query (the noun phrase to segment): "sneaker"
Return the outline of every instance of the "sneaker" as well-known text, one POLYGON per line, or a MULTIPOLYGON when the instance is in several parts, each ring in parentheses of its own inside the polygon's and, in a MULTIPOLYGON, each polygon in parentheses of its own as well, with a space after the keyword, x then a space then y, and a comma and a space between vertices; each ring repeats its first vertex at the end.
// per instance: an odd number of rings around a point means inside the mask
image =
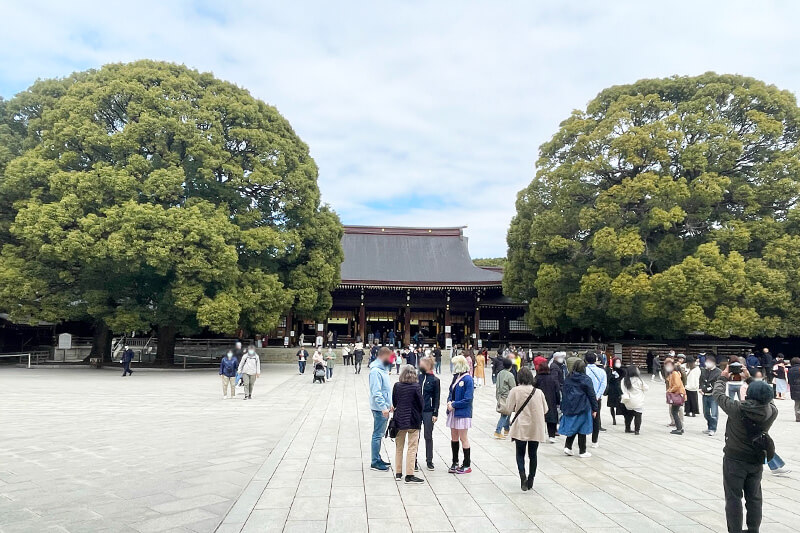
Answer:
POLYGON ((374 463, 370 465, 371 470, 380 471, 385 471, 389 470, 389 467, 383 464, 379 463, 374 463))
POLYGON ((634 435, 640 435, 640 431, 639 430, 635 430, 634 433, 634 435))
POLYGON ((243 399, 246 400, 250 399, 249 398, 249 396, 245 395, 243 399))
POLYGON ((496 439, 503 440, 506 438, 503 434, 495 432, 494 434, 494 438, 496 439))
POLYGON ((711 431, 707 429, 705 430, 703 430, 702 432, 703 434, 707 434, 711 431))
POLYGON ((588 458, 592 456, 592 455, 589 451, 579 454, 579 457, 582 458, 588 458))
POLYGON ((415 476, 411 475, 412 476, 406 476, 404 482, 407 484, 417 484, 424 483, 424 480, 415 476))
POLYGON ((458 465, 455 463, 451 465, 448 470, 448 473, 456 473, 458 469, 458 465))
POLYGON ((772 470, 771 471, 773 475, 778 475, 787 474, 791 473, 791 469, 785 466, 772 470))
POLYGON ((395 479, 398 481, 402 480, 402 474, 398 473, 399 474, 395 474, 395 479))
POLYGON ((228 399, 228 396, 227 395, 223 395, 222 399, 224 400, 228 399))
POLYGON ((556 442, 556 439, 553 437, 549 437, 548 439, 548 443, 552 443, 551 444, 556 442))
POLYGON ((468 474, 472 472, 471 467, 465 467, 462 465, 456 469, 456 474, 468 474))
POLYGON ((564 448, 564 454, 568 456, 573 456, 574 454, 572 450, 568 448, 564 448))
POLYGON ((682 435, 683 435, 684 431, 682 430, 675 429, 670 432, 671 434, 682 435))
POLYGON ((592 448, 596 448, 595 449, 600 447, 599 443, 592 443, 591 446, 592 448))
POLYGON ((707 434, 708 436, 713 437, 715 435, 715 431, 708 431, 707 434))
POLYGON ((435 468, 434 464, 432 462, 428 462, 427 465, 427 469, 430 470, 434 470, 435 468))
POLYGON ((504 428, 503 431, 504 436, 507 436, 509 434, 509 430, 504 428))

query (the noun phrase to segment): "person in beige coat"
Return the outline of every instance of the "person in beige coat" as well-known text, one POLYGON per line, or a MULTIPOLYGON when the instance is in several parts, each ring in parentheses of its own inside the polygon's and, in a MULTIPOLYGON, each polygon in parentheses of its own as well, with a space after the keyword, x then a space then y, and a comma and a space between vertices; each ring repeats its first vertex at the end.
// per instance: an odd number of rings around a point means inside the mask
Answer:
POLYGON ((539 442, 546 442, 546 430, 545 415, 548 409, 544 393, 534 387, 534 377, 530 369, 522 367, 517 374, 517 386, 512 389, 508 396, 507 403, 508 410, 516 414, 511 422, 511 429, 509 434, 516 446, 516 458, 521 484, 521 490, 526 491, 532 489, 537 467, 537 455, 539 442), (525 460, 526 448, 529 459, 529 471, 526 475, 525 460))

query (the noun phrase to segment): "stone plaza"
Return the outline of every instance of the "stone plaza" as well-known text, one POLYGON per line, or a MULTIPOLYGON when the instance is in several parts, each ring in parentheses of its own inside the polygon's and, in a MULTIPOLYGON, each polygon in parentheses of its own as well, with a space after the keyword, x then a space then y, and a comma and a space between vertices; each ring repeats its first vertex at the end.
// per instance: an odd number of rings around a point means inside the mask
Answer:
MULTIPOLYGON (((532 492, 520 492, 512 443, 492 438, 497 416, 492 384, 477 390, 471 439, 473 474, 458 476, 447 473, 450 449, 443 409, 435 431, 436 471, 421 471, 425 485, 397 484, 392 473, 369 470, 369 444, 372 428, 366 372, 354 376, 352 367, 336 366, 332 382, 314 386, 309 372, 300 377, 292 365, 265 365, 251 401, 223 400, 216 370, 170 371, 134 370, 134 376, 122 379, 118 370, 0 368, 0 532, 246 532, 285 531, 297 532, 424 531, 682 532, 725 531, 721 473, 724 414, 716 437, 705 436, 703 417, 687 418, 685 436, 669 435, 663 384, 651 384, 641 436, 623 434, 623 425, 612 426, 607 407, 602 412, 605 431, 591 458, 566 457, 561 442, 540 445, 538 474, 532 492)), ((800 472, 777 476, 764 473, 764 532, 797 531, 800 496, 800 472)), ((789 467, 800 466, 800 424, 795 423, 791 401, 776 401, 781 413, 772 432, 779 452, 789 467)), ((394 443, 385 439, 384 457, 394 462, 394 443)), ((442 375, 444 395, 451 377, 442 375)))

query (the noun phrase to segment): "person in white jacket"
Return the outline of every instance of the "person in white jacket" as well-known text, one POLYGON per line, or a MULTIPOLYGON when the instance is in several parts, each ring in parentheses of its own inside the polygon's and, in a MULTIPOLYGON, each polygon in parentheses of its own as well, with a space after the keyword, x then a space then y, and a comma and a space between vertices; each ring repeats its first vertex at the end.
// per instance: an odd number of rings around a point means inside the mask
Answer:
POLYGON ((253 345, 249 345, 247 350, 242 356, 238 369, 238 371, 241 375, 245 395, 243 399, 247 400, 252 398, 252 393, 256 379, 260 376, 261 371, 260 364, 260 358, 253 345))
POLYGON ((687 400, 684 408, 685 416, 690 417, 696 417, 700 412, 699 394, 701 369, 698 365, 696 361, 690 361, 686 363, 690 369, 688 372, 685 388, 687 395, 687 400))
POLYGON ((649 387, 641 378, 639 370, 635 365, 631 365, 626 368, 625 377, 622 382, 622 395, 621 402, 624 407, 625 433, 634 433, 636 436, 640 434, 641 425, 644 406, 644 394, 648 391, 649 387), (632 421, 634 425, 634 430, 630 429, 632 421))

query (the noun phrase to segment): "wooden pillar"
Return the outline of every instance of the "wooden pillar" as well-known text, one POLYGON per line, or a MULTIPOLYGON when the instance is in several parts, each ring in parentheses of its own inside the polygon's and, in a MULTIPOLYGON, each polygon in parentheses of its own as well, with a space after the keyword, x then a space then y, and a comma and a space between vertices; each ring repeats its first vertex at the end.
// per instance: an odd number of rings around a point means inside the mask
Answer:
POLYGON ((474 315, 474 329, 475 339, 473 343, 474 348, 477 349, 478 345, 478 341, 480 338, 480 329, 479 325, 480 319, 480 308, 476 307, 474 315))
POLYGON ((444 312, 445 339, 445 346, 441 347, 444 348, 447 346, 447 339, 452 339, 452 326, 450 309, 448 304, 444 312))
POLYGON ((286 319, 286 327, 285 334, 289 339, 289 346, 294 346, 295 342, 296 335, 292 335, 293 327, 293 310, 290 308, 287 314, 286 319))
POLYGON ((363 301, 362 302, 359 311, 359 318, 358 335, 361 335, 362 342, 366 343, 366 318, 365 305, 363 301))
POLYGON ((411 315, 410 303, 407 303, 403 311, 404 328, 403 337, 403 342, 404 346, 409 346, 411 342, 410 327, 410 313, 411 315))

